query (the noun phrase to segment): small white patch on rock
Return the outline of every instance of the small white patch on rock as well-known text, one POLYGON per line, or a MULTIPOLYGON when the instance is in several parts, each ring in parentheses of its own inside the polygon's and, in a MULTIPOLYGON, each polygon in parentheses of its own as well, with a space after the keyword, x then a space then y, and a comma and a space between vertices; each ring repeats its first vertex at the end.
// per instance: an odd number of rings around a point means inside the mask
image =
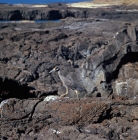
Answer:
POLYGON ((0 114, 2 119, 3 117, 3 109, 4 105, 8 103, 10 101, 8 100, 3 100, 0 104, 0 114))
POLYGON ((90 131, 91 130, 86 130, 88 129, 84 130, 89 133, 90 131))
POLYGON ((1 110, 3 106, 9 102, 9 100, 3 100, 0 104, 0 108, 1 110))
POLYGON ((13 28, 17 31, 20 31, 22 29, 20 28, 13 28))
POLYGON ((52 102, 60 98, 58 97, 60 96, 55 96, 49 95, 51 96, 48 96, 43 100, 47 102, 52 102))
POLYGON ((58 134, 57 135, 61 133, 60 131, 53 129, 48 130, 50 131, 54 134, 58 134))

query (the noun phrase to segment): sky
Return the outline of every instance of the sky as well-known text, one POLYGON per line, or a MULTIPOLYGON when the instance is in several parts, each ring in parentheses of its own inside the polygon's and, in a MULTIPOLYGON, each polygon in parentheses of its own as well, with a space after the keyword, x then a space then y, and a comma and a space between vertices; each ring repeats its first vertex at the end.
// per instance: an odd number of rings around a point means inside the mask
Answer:
POLYGON ((88 1, 86 0, 0 0, 0 3, 4 3, 15 4, 21 4, 19 3, 26 4, 45 4, 57 2, 63 2, 70 3, 77 2, 88 1))

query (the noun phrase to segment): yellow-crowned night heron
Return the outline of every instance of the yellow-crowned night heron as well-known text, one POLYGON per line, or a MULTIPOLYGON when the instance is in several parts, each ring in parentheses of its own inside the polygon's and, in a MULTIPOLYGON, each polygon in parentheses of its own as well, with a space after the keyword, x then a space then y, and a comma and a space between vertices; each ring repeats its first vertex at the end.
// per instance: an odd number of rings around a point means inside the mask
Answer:
POLYGON ((84 87, 79 84, 77 83, 79 82, 76 82, 71 79, 64 77, 60 72, 60 68, 58 67, 56 67, 49 72, 50 73, 57 71, 60 79, 62 81, 63 85, 66 89, 66 93, 60 96, 63 97, 68 94, 68 88, 69 88, 75 91, 75 92, 77 96, 78 99, 78 93, 80 92, 87 91, 83 88, 84 87))

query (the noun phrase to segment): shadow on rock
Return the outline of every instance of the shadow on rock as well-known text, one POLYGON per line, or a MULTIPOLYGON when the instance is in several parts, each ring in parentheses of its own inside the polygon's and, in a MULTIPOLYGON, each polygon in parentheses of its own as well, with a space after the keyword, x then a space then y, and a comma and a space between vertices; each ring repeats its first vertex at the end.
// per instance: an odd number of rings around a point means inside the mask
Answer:
POLYGON ((26 84, 21 84, 21 83, 11 79, 5 78, 1 78, 0 76, 0 86, 1 84, 0 89, 0 98, 4 99, 11 98, 17 98, 22 99, 31 98, 35 97, 33 95, 29 94, 29 91, 33 88, 27 86, 29 85, 26 84))

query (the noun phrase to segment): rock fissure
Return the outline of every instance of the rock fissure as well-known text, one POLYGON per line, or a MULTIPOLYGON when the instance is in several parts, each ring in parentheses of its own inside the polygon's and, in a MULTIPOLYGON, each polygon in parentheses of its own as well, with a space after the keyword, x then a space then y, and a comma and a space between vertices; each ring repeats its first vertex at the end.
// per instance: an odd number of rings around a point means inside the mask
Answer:
POLYGON ((28 115, 29 118, 28 121, 31 121, 32 119, 33 114, 35 111, 36 106, 42 101, 38 101, 34 106, 32 110, 33 111, 29 113, 31 114, 28 115), (29 116, 29 115, 30 115, 31 116, 29 116))

